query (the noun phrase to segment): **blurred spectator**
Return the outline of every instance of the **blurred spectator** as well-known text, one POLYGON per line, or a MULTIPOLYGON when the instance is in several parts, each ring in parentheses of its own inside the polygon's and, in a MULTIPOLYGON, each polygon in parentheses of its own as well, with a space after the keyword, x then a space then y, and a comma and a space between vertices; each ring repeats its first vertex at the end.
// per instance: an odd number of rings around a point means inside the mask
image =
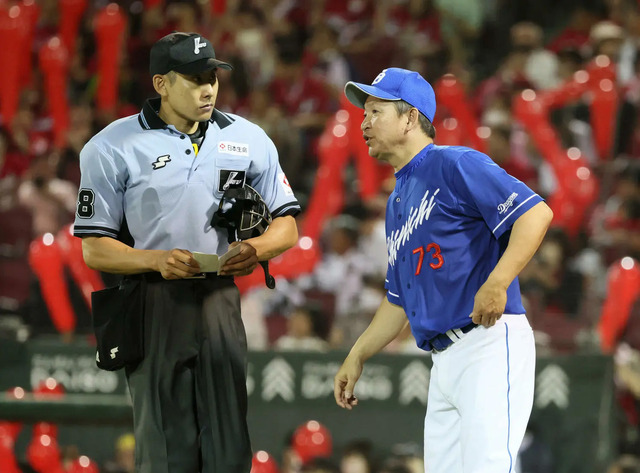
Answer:
POLYGON ((412 473, 408 466, 401 460, 397 459, 391 459, 386 462, 379 471, 379 473, 412 473))
POLYGON ((339 44, 346 47, 351 51, 353 51, 368 47, 373 39, 369 33, 371 28, 375 9, 375 2, 372 0, 324 0, 323 20, 332 28, 339 33, 339 44))
POLYGON ((136 473, 135 456, 135 440, 133 434, 123 434, 117 438, 115 445, 115 450, 113 459, 107 462, 104 466, 102 471, 105 473, 136 473))
POLYGON ((557 52, 558 64, 558 78, 563 82, 573 79, 575 73, 583 68, 584 58, 579 49, 574 47, 566 47, 557 52))
POLYGON ((60 157, 57 164, 56 175, 58 178, 71 183, 77 188, 80 182, 79 154, 84 145, 96 131, 94 128, 94 122, 93 109, 87 104, 81 103, 70 108, 69 114, 70 122, 69 129, 67 133, 67 143, 65 148, 60 151, 60 157))
POLYGON ((384 1, 378 3, 376 13, 377 17, 383 17, 378 20, 378 27, 382 24, 389 41, 397 41, 397 46, 402 57, 408 59, 413 57, 430 56, 441 52, 444 46, 442 36, 440 15, 432 0, 405 0, 396 2, 384 1))
POLYGON ((395 459, 401 464, 405 466, 410 473, 423 473, 425 470, 423 455, 422 450, 422 446, 412 442, 393 445, 391 452, 391 459, 395 459))
POLYGON ((558 53, 563 50, 570 49, 579 51, 583 55, 587 54, 589 47, 589 35, 592 27, 601 18, 597 8, 582 2, 578 2, 574 7, 572 12, 566 25, 548 45, 548 50, 558 53))
POLYGON ((636 399, 640 401, 640 350, 633 348, 625 343, 621 343, 616 352, 614 360, 615 360, 616 378, 621 387, 629 391, 636 399))
POLYGON ((384 286, 384 278, 371 273, 372 266, 368 256, 364 254, 359 246, 359 222, 353 217, 345 214, 337 217, 330 221, 325 232, 326 250, 311 275, 299 278, 297 285, 305 291, 319 291, 333 297, 335 301, 327 315, 332 322, 329 343, 334 348, 345 348, 353 343, 368 325, 385 293, 384 286))
POLYGON ((515 177, 526 184, 533 189, 538 189, 538 181, 537 171, 535 168, 523 160, 515 158, 512 154, 511 145, 511 131, 508 126, 500 125, 490 127, 491 132, 488 139, 488 154, 494 162, 504 169, 509 174, 515 177))
MULTIPOLYGON (((165 20, 167 23, 167 30, 177 31, 192 32, 203 34, 205 33, 200 22, 202 18, 202 10, 197 2, 174 1, 167 3, 165 10, 165 20)), ((166 31, 167 35, 171 31, 166 31)))
POLYGON ((635 65, 638 58, 638 49, 640 46, 640 7, 636 0, 611 0, 612 8, 610 14, 610 18, 618 24, 623 26, 625 31, 624 40, 620 48, 618 65, 617 70, 619 84, 626 84, 634 78, 636 71, 635 65))
POLYGON ((302 53, 298 47, 290 45, 280 50, 275 77, 269 87, 273 101, 283 108, 290 121, 291 126, 299 133, 303 141, 303 151, 314 153, 317 139, 322 131, 331 112, 335 110, 328 92, 322 81, 311 73, 302 62, 302 53))
POLYGON ((590 224, 591 236, 591 242, 604 251, 606 265, 617 259, 626 256, 640 256, 640 165, 636 162, 628 162, 617 174, 617 178, 613 188, 613 192, 604 203, 599 205, 593 212, 590 224))
POLYGON ((327 24, 322 23, 316 26, 309 41, 307 51, 309 56, 307 60, 310 64, 313 70, 321 79, 325 87, 333 102, 333 106, 337 107, 343 93, 344 85, 351 79, 350 65, 338 45, 338 32, 332 28, 327 24))
POLYGON ((593 57, 600 55, 605 55, 614 63, 618 62, 622 45, 625 38, 625 33, 622 27, 610 21, 605 20, 595 24, 591 29, 589 37, 589 43, 591 47, 591 52, 593 57))
POLYGON ((335 462, 330 459, 322 458, 315 458, 308 463, 302 466, 299 473, 342 473, 338 467, 335 462))
POLYGON ((357 307, 358 298, 363 287, 363 276, 366 272, 366 258, 358 249, 359 229, 357 220, 347 215, 342 215, 330 221, 324 235, 326 248, 321 260, 310 276, 303 276, 299 282, 304 290, 315 288, 335 296, 335 314, 337 318, 349 316, 357 307))
POLYGON ((282 452, 281 473, 299 473, 300 469, 302 463, 299 455, 298 455, 293 447, 293 430, 285 436, 282 452))
POLYGON ((534 85, 536 89, 548 89, 557 86, 558 82, 558 61, 556 55, 552 52, 543 48, 543 31, 541 27, 531 22, 519 22, 511 27, 511 44, 512 50, 523 52, 526 56, 524 68, 525 77, 534 85))
POLYGON ((373 446, 371 442, 367 440, 355 440, 346 444, 342 452, 340 460, 340 473, 374 473, 375 471, 373 456, 373 446))
POLYGON ((40 155, 33 160, 24 180, 18 190, 19 202, 33 214, 33 236, 40 236, 47 233, 56 234, 64 224, 71 223, 76 210, 77 188, 69 182, 56 178, 55 155, 40 155))
POLYGON ((472 0, 435 0, 435 4, 439 12, 442 32, 451 54, 452 61, 455 63, 467 63, 473 59, 472 54, 476 45, 475 40, 478 38, 485 15, 485 3, 472 0))
POLYGON ((555 313, 559 315, 575 318, 579 313, 583 282, 581 274, 570 266, 570 252, 569 239, 561 228, 551 228, 547 233, 537 252, 520 274, 519 279, 523 298, 527 300, 531 312, 530 316, 535 318, 536 308, 541 308, 546 313, 555 313))
POLYGON ((608 469, 607 473, 640 473, 640 457, 633 455, 623 455, 614 462, 608 469))
POLYGON ((20 177, 25 173, 29 166, 29 157, 23 153, 19 152, 13 144, 11 135, 4 127, 0 127, 0 210, 5 210, 13 207, 16 203, 16 192, 20 182, 20 177))
MULTIPOLYGON (((264 287, 256 287, 244 293, 241 300, 242 314, 242 319, 246 329, 247 341, 249 350, 264 350, 268 348, 269 344, 269 337, 266 319, 269 314, 269 310, 270 302, 280 294, 272 294, 268 288, 264 287)), ((282 284, 278 281, 275 290, 279 293, 282 284)))
POLYGON ((271 81, 274 75, 277 61, 275 47, 265 16, 265 12, 256 7, 246 6, 241 6, 235 17, 234 34, 234 43, 240 57, 245 63, 247 67, 247 73, 252 79, 253 86, 263 87, 271 81))
POLYGON ((508 55, 504 58, 493 75, 482 81, 477 87, 474 98, 476 110, 479 115, 491 109, 497 109, 505 111, 510 114, 512 99, 515 93, 527 88, 533 88, 532 84, 527 80, 525 69, 529 55, 525 52, 517 49, 510 51, 508 55))
MULTIPOLYGON (((640 451, 640 351, 623 342, 618 345, 614 355, 614 378, 616 385, 616 395, 620 415, 616 416, 619 434, 618 449, 619 453, 634 453, 640 451)), ((636 310, 635 319, 639 316, 636 310)))
MULTIPOLYGON (((360 251, 363 255, 367 255, 367 259, 368 265, 365 272, 373 277, 384 278, 386 275, 388 262, 386 241, 384 211, 388 194, 385 189, 381 189, 379 195, 375 198, 365 203, 360 211, 361 212, 359 245, 360 251)), ((389 180, 395 182, 395 178, 389 180)))
POLYGON ((287 333, 277 340, 275 346, 276 350, 291 351, 326 351, 329 347, 327 342, 321 336, 322 332, 326 335, 327 331, 326 326, 326 319, 318 309, 311 306, 306 306, 302 307, 297 307, 289 316, 287 326, 287 333))
POLYGON ((291 184, 292 188, 305 190, 308 192, 309 188, 303 170, 304 163, 303 146, 303 136, 298 133, 292 133, 290 119, 285 113, 282 107, 274 103, 268 89, 264 87, 256 87, 249 93, 247 105, 247 118, 263 128, 267 134, 273 141, 279 153, 281 165, 291 184))
POLYGON ((12 137, 12 142, 16 147, 19 152, 32 156, 39 156, 51 150, 52 140, 52 127, 53 123, 51 117, 47 114, 43 103, 46 99, 44 92, 38 88, 25 88, 21 93, 17 110, 9 126, 12 137))

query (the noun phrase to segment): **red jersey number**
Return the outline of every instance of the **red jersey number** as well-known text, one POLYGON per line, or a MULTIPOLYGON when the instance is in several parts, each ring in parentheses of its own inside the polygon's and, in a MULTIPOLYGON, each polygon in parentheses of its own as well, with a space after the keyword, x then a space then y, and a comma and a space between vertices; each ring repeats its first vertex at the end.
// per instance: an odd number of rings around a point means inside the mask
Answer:
POLYGON ((444 259, 441 253, 441 249, 437 243, 431 243, 426 246, 426 248, 421 246, 413 250, 412 254, 419 254, 415 275, 419 275, 421 271, 424 257, 425 253, 430 254, 432 259, 436 260, 428 264, 433 269, 438 269, 444 264, 444 259), (433 253, 430 252, 434 249, 433 253))

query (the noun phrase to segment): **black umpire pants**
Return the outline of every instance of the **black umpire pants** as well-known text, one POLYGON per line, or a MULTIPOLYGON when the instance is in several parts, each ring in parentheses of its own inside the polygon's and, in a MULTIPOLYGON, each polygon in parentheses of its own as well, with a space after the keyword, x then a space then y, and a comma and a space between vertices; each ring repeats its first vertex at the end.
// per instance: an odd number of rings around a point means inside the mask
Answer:
POLYGON ((247 351, 246 336, 240 313, 240 296, 232 278, 214 278, 209 279, 166 281, 158 278, 148 279, 145 300, 145 357, 138 365, 127 368, 126 373, 133 404, 137 471, 141 473, 249 473, 251 466, 251 449, 247 425, 246 359, 247 351))

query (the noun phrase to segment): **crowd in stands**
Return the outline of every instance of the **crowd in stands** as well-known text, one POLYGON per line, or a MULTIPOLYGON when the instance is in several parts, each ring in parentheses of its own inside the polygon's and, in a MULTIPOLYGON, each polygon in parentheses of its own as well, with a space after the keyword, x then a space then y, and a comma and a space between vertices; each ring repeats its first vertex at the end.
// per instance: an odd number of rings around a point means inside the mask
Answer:
MULTIPOLYGON (((23 83, 14 116, 0 120, 0 335, 22 338, 61 333, 65 341, 92 336, 87 294, 106 283, 77 269, 79 249, 65 237, 74 214, 79 180, 78 154, 88 139, 114 119, 136 113, 153 91, 147 68, 150 45, 171 30, 199 32, 212 40, 218 57, 233 64, 233 72, 219 75, 220 87, 216 108, 244 116, 262 126, 277 145, 282 166, 303 207, 301 229, 321 163, 317 154, 329 122, 344 106, 342 91, 347 80, 370 82, 385 67, 398 66, 420 71, 433 85, 444 77, 454 77, 465 93, 465 107, 476 121, 485 151, 498 164, 546 198, 558 198, 563 178, 549 162, 546 151, 519 120, 512 104, 523 92, 550 93, 576 77, 599 57, 606 57, 614 70, 615 112, 609 146, 602 152, 594 96, 588 92, 557 103, 549 112, 549 120, 563 149, 577 149, 589 179, 597 183, 597 190, 575 229, 555 224, 519 279, 528 315, 536 334, 539 353, 603 352, 615 354, 616 378, 628 421, 621 443, 621 453, 640 452, 640 355, 640 21, 640 3, 636 0, 581 0, 532 2, 508 0, 123 0, 116 2, 126 21, 119 72, 117 105, 107 109, 95 107, 99 84, 94 18, 109 2, 88 0, 69 59, 67 89, 69 126, 63 140, 55 139, 50 104, 37 58, 41 47, 60 31, 62 1, 36 0, 37 20, 34 24, 29 80, 23 83), (51 277, 65 282, 51 289, 51 277), (67 296, 52 302, 50 292, 67 296)), ((356 166, 348 165, 333 179, 345 182, 344 205, 324 222, 316 243, 320 257, 311 271, 278 280, 275 292, 257 285, 243 291, 243 313, 251 349, 316 350, 347 349, 365 328, 385 293, 386 252, 384 213, 386 197, 395 184, 390 169, 381 169, 378 194, 362 199, 356 166)), ((436 117, 436 144, 450 144, 455 121, 445 106, 436 117)), ((387 347, 390 353, 420 353, 408 331, 387 347)), ((4 0, 0 4, 4 16, 12 6, 33 5, 33 0, 4 0)), ((612 465, 611 473, 640 470, 622 465, 612 465)), ((379 472, 412 471, 392 465, 379 472)), ((329 467, 303 471, 336 472, 329 467)), ((373 470, 342 468, 342 473, 373 470)))

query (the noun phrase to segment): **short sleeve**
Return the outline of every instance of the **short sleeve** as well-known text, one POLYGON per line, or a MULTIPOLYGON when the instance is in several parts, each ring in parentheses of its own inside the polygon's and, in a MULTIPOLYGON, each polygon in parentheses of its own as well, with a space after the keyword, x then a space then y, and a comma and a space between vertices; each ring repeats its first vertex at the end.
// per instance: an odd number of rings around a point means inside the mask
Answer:
POLYGON ((264 134, 264 159, 256 161, 256 171, 250 183, 262 197, 274 218, 286 215, 297 215, 300 211, 300 206, 289 183, 287 178, 280 165, 277 151, 275 146, 271 139, 264 134))
POLYGON ((453 168, 452 180, 459 206, 465 214, 481 217, 497 239, 506 231, 509 230, 515 221, 523 214, 543 199, 523 183, 508 174, 496 164, 485 154, 471 150, 461 155, 453 168))
POLYGON ((389 265, 387 270, 387 274, 385 280, 385 288, 387 291, 387 297, 388 301, 395 305, 402 306, 399 292, 397 288, 394 273, 391 266, 389 265))
POLYGON ((80 154, 81 179, 78 197, 74 227, 74 235, 79 237, 92 236, 108 236, 117 239, 124 213, 123 199, 128 172, 123 160, 114 157, 105 152, 96 142, 90 141, 85 145, 80 154))

